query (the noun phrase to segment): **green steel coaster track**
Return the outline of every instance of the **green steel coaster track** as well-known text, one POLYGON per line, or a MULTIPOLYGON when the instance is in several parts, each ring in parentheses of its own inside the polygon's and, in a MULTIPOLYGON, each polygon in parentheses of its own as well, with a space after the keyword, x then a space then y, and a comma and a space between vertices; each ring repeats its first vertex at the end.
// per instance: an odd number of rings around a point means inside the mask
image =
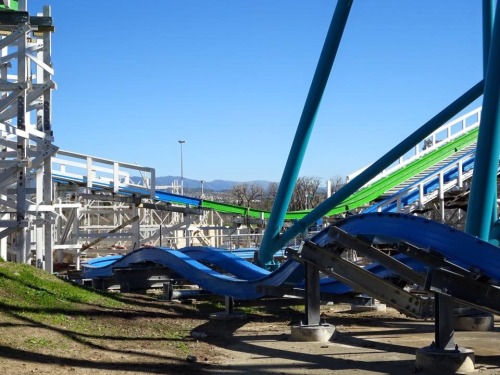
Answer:
MULTIPOLYGON (((425 155, 402 168, 396 171, 368 186, 362 188, 328 212, 327 216, 331 216, 341 214, 368 205, 386 192, 456 153, 477 141, 478 132, 478 128, 476 128, 462 135, 425 155)), ((251 217, 268 219, 270 215, 269 211, 260 210, 206 200, 201 200, 201 207, 207 209, 211 209, 221 213, 225 213, 251 217)), ((312 210, 303 210, 288 212, 285 217, 286 220, 300 219, 312 210)))

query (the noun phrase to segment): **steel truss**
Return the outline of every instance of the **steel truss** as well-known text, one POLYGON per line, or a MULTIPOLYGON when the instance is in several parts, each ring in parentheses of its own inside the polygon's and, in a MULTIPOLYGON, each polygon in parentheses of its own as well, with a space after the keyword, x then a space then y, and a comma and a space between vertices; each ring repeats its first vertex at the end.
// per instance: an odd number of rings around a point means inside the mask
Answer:
POLYGON ((74 264, 79 268, 81 258, 113 254, 124 254, 143 246, 161 246, 175 248, 182 248, 188 246, 200 246, 223 247, 231 239, 236 247, 250 247, 250 241, 259 242, 258 235, 250 235, 248 228, 231 226, 215 211, 179 206, 156 201, 147 195, 132 195, 116 194, 108 189, 89 188, 81 184, 54 183, 56 201, 54 205, 55 213, 54 247, 56 262, 74 264))
POLYGON ((51 157, 58 149, 53 144, 53 136, 51 122, 52 100, 52 91, 56 86, 52 78, 54 71, 52 67, 51 46, 52 21, 50 7, 45 6, 41 15, 31 16, 25 10, 0 12, 0 207, 0 256, 4 259, 19 262, 35 264, 52 272, 52 233, 55 215, 52 203, 51 157))

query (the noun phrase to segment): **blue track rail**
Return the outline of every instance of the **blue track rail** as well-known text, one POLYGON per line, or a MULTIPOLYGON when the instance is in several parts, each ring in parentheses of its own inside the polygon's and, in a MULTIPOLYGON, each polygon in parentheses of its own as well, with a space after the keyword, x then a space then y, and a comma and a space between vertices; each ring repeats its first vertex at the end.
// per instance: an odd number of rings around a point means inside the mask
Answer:
POLYGON ((194 247, 185 247, 179 251, 200 262, 209 263, 239 278, 249 280, 261 278, 269 275, 271 272, 254 264, 231 252, 210 247, 202 247, 198 246, 194 247))
MULTIPOLYGON (((256 290, 258 285, 275 286, 285 285, 303 288, 303 271, 299 263, 289 260, 274 272, 267 271, 225 250, 203 247, 189 247, 180 251, 171 249, 150 247, 138 249, 125 256, 98 258, 83 265, 85 278, 111 277, 114 268, 131 266, 131 264, 149 261, 161 264, 208 291, 214 294, 231 296, 236 299, 256 299, 264 295, 256 290), (232 274, 228 275, 214 270, 203 263, 211 264, 232 274)), ((352 235, 360 235, 372 238, 381 238, 385 241, 405 241, 421 248, 429 249, 458 266, 468 270, 472 269, 494 280, 500 280, 500 250, 489 243, 445 225, 415 216, 400 214, 377 213, 352 216, 338 223, 337 226, 352 235)), ((352 292, 352 288, 341 283, 334 279, 329 278, 321 280, 321 290, 326 293, 339 294, 352 292)), ((394 272, 376 263, 372 263, 365 268, 380 278, 394 277, 394 272)), ((427 266, 418 261, 400 254, 396 258, 418 272, 425 272, 427 266)), ((319 246, 329 241, 328 228, 310 239, 319 246)))
MULTIPOLYGON (((412 215, 385 213, 372 213, 352 216, 338 223, 338 227, 354 236, 360 235, 370 238, 390 238, 410 243, 418 247, 434 251, 453 263, 468 270, 474 269, 494 280, 500 280, 500 249, 493 245, 476 237, 443 224, 412 215)), ((313 241, 321 247, 323 238, 326 242, 328 238, 326 230, 315 236, 313 241)))
MULTIPOLYGON (((206 290, 218 295, 230 296, 239 300, 253 299, 262 297, 262 293, 257 292, 257 285, 277 286, 286 283, 290 278, 296 279, 295 271, 300 273, 300 264, 292 260, 286 262, 277 270, 254 279, 244 279, 221 273, 212 269, 200 262, 202 257, 199 253, 195 255, 200 261, 194 259, 181 251, 165 248, 150 247, 138 249, 111 263, 104 262, 101 267, 95 264, 82 265, 84 278, 110 277, 113 273, 113 269, 119 267, 127 267, 134 263, 151 262, 163 265, 206 290)), ((217 261, 222 268, 237 269, 241 272, 245 271, 242 265, 245 260, 226 256, 225 262, 220 256, 217 261), (240 264, 235 267, 234 262, 240 264)), ((256 276, 256 269, 248 265, 248 275, 256 276)), ((214 260, 214 254, 210 253, 212 260, 214 260)))

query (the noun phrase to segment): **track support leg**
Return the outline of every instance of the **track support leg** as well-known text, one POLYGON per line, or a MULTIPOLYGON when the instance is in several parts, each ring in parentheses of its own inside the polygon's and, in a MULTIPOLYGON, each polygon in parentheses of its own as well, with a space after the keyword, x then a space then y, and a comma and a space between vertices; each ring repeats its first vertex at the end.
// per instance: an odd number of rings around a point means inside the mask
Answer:
POLYGON ((306 318, 306 325, 320 325, 320 290, 319 273, 319 269, 315 266, 310 263, 305 263, 305 270, 306 276, 305 280, 306 292, 306 302, 305 306, 306 318))
POLYGON ((425 347, 417 350, 416 357, 416 371, 444 373, 454 374, 455 373, 470 373, 474 371, 474 365, 475 359, 473 350, 458 347, 454 341, 453 314, 453 298, 447 295, 435 293, 435 340, 429 347, 425 347))
POLYGON ((301 321, 300 325, 292 326, 291 331, 291 340, 296 341, 323 342, 329 341, 334 337, 335 331, 335 326, 324 323, 320 325, 320 306, 321 302, 320 297, 320 277, 319 268, 312 263, 306 262, 305 267, 306 293, 306 309, 305 314, 306 324, 304 325, 301 321))

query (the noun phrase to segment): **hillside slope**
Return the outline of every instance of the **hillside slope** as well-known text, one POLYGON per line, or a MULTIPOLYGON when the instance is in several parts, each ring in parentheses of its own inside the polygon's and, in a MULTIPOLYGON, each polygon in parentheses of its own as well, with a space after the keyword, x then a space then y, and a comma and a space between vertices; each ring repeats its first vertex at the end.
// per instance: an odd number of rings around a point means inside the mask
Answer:
POLYGON ((101 293, 67 282, 34 267, 6 262, 0 262, 0 324, 2 331, 0 338, 0 366, 3 374, 24 374, 28 373, 57 374, 164 373, 168 367, 170 373, 204 373, 203 368, 217 360, 217 353, 208 343, 198 342, 191 337, 191 330, 203 322, 208 315, 204 308, 163 302, 148 295, 126 295, 101 293), (195 362, 186 360, 189 355, 202 359, 195 362))

